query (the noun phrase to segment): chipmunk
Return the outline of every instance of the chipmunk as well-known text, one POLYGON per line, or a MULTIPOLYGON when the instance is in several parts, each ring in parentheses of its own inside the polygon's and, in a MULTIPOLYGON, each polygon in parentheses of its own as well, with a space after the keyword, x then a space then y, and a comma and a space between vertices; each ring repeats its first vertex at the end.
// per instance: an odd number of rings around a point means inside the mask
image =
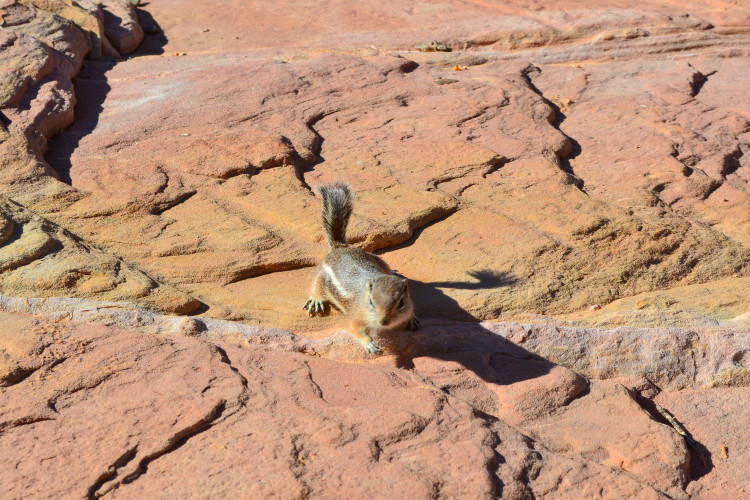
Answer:
POLYGON ((399 276, 380 258, 357 247, 348 246, 345 238, 346 230, 353 208, 352 191, 346 183, 338 183, 320 186, 315 190, 322 199, 321 220, 330 251, 319 265, 313 282, 311 296, 302 307, 312 316, 324 313, 326 303, 330 303, 346 315, 349 320, 349 331, 354 338, 361 343, 368 353, 377 353, 380 349, 370 336, 371 330, 384 329, 395 329, 403 326, 416 330, 419 326, 419 320, 414 314, 414 307, 409 292, 407 280, 399 276))

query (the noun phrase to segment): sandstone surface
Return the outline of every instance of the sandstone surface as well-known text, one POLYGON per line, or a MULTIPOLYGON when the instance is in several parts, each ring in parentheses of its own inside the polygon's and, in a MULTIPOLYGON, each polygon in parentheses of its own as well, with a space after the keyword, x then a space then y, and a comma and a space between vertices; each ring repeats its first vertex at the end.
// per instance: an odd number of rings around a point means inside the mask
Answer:
MULTIPOLYGON (((365 494, 376 498, 411 497, 578 498, 582 495, 609 498, 708 498, 745 487, 747 383, 711 390, 700 377, 691 381, 670 367, 671 359, 638 359, 638 353, 622 352, 610 355, 609 364, 626 369, 590 380, 525 350, 529 338, 544 341, 548 326, 495 323, 430 327, 416 337, 406 334, 383 337, 384 355, 362 364, 361 348, 342 331, 317 341, 283 330, 212 319, 165 316, 115 303, 65 299, 25 299, 0 297, 0 318, 5 329, 0 341, 0 453, 14 464, 16 473, 2 476, 0 485, 15 498, 27 495, 144 497, 156 495, 209 496, 235 494, 325 497, 334 491, 344 495, 365 494), (653 408, 657 386, 631 368, 639 362, 664 374, 659 384, 686 390, 662 392, 655 400, 677 416, 694 435, 690 446, 653 408), (721 421, 726 432, 711 431, 721 421)), ((750 334, 740 330, 734 344, 716 336, 706 338, 706 350, 734 349, 736 364, 748 358, 750 334)), ((575 334, 597 352, 614 331, 579 328, 575 334)), ((696 357, 693 369, 702 372, 717 368, 711 357, 696 357)), ((633 329, 631 336, 653 336, 653 329, 633 329)))
POLYGON ((744 388, 722 388, 707 390, 695 390, 662 393, 656 398, 656 402, 670 409, 679 420, 690 426, 693 437, 701 443, 699 455, 691 463, 692 475, 702 479, 689 485, 687 491, 693 498, 711 498, 724 495, 740 498, 746 497, 750 489, 750 479, 745 466, 739 465, 750 460, 746 426, 740 423, 748 421, 748 391, 744 388))
MULTIPOLYGON (((86 65, 75 91, 88 97, 76 108, 76 123, 56 138, 44 164, 39 157, 47 138, 70 122, 74 100, 68 81, 63 107, 47 112, 49 125, 33 127, 38 146, 35 160, 15 161, 2 190, 15 201, 201 303, 206 315, 311 330, 330 329, 334 320, 313 321, 290 313, 304 295, 314 265, 324 252, 311 187, 335 179, 349 179, 359 196, 350 236, 353 242, 385 254, 395 267, 423 285, 425 315, 462 319, 493 319, 521 314, 574 315, 585 323, 589 306, 609 306, 600 316, 636 306, 619 301, 666 290, 678 290, 707 285, 715 293, 744 297, 748 281, 747 110, 742 107, 748 14, 741 6, 698 5, 688 12, 667 4, 624 9, 618 5, 530 5, 524 8, 478 1, 457 10, 417 3, 406 9, 385 3, 360 12, 335 1, 315 23, 308 23, 297 3, 280 3, 271 13, 262 4, 230 2, 220 11, 207 4, 188 9, 176 3, 158 2, 140 14, 150 33, 138 56, 115 66, 105 62, 86 65), (423 53, 413 47, 420 40, 438 37, 452 44, 454 51, 423 53)), ((734 311, 747 312, 747 299, 739 298, 732 304, 712 304, 708 316, 723 319, 734 311)), ((127 7, 111 1, 110 20, 127 7)), ((135 28, 117 44, 139 38, 135 28)), ((674 315, 692 320, 690 306, 674 315)), ((29 119, 12 119, 11 128, 29 119)))
POLYGON ((312 340, 287 332, 205 319, 197 329, 176 328, 181 320, 113 304, 7 299, 2 302, 2 403, 0 413, 0 448, 17 472, 2 475, 2 488, 13 495, 97 496, 107 494, 129 498, 155 495, 211 496, 242 492, 249 495, 324 496, 330 491, 379 497, 571 497, 588 492, 606 497, 684 498, 690 460, 684 441, 671 428, 651 420, 627 389, 615 382, 593 382, 589 391, 583 378, 562 367, 541 360, 497 335, 488 348, 478 326, 463 332, 468 352, 453 344, 450 355, 426 348, 404 366, 404 356, 385 356, 372 363, 345 362, 356 348, 346 337, 312 340), (524 420, 513 419, 515 408, 523 408, 524 420), (547 389, 535 393, 529 384, 547 389), (553 393, 569 395, 555 400, 553 393))
POLYGON ((279 496, 283 498, 342 496, 445 498, 707 498, 748 496, 747 413, 750 376, 750 114, 746 98, 750 57, 750 8, 739 2, 534 1, 400 2, 291 2, 154 0, 135 10, 129 1, 6 0, 0 6, 0 456, 15 472, 0 475, 0 489, 13 497, 279 496), (381 335, 382 355, 368 358, 343 330, 339 312, 309 319, 300 309, 325 248, 313 187, 342 178, 358 193, 348 239, 381 256, 409 279, 424 331, 381 335), (420 52, 417 43, 447 41, 451 52, 420 52), (683 438, 659 410, 663 406, 693 435, 683 438))

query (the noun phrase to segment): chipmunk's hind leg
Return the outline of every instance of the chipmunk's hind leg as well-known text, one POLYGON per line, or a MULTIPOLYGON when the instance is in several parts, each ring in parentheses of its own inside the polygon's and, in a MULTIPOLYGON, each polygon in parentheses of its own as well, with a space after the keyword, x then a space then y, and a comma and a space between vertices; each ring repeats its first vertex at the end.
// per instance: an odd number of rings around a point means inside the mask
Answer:
POLYGON ((324 279, 322 271, 319 271, 313 281, 312 292, 311 296, 304 304, 302 308, 307 310, 310 316, 316 316, 314 315, 322 316, 326 309, 326 302, 324 295, 325 286, 323 280, 324 279))

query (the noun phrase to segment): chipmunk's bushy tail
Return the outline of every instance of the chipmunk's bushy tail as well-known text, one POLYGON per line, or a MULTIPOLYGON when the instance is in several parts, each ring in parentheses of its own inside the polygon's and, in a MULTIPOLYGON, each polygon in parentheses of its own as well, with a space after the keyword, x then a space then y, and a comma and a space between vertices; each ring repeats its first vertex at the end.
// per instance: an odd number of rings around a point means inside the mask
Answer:
POLYGON ((333 184, 323 185, 316 188, 316 192, 321 196, 323 202, 322 207, 321 216, 323 228, 330 248, 346 245, 346 230, 353 207, 353 195, 348 184, 342 182, 338 182, 333 184))

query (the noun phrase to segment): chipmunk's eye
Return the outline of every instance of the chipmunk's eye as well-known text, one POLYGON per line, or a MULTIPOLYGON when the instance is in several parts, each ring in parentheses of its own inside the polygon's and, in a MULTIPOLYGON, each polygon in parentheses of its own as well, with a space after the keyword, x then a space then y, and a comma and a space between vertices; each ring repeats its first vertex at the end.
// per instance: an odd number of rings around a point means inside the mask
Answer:
POLYGON ((372 299, 372 296, 371 298, 370 296, 369 301, 370 306, 374 308, 374 303, 372 299))
POLYGON ((402 309, 405 305, 404 298, 402 297, 399 302, 398 307, 400 309, 402 309))

